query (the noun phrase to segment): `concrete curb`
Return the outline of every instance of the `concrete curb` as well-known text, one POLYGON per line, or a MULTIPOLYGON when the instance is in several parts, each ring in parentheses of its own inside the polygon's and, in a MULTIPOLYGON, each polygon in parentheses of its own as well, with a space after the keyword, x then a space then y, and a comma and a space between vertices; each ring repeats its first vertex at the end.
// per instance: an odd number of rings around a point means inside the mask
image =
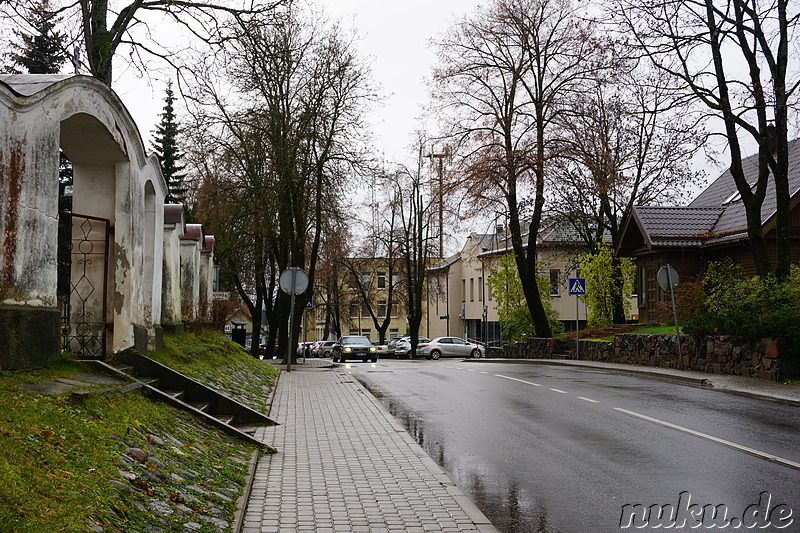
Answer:
POLYGON ((246 478, 246 482, 243 493, 237 500, 237 508, 235 515, 234 523, 231 530, 235 533, 240 533, 244 523, 244 518, 246 514, 247 507, 254 482, 256 469, 261 456, 261 449, 256 449, 252 454, 248 469, 248 473, 246 478))
POLYGON ((800 399, 793 398, 779 395, 765 394, 739 388, 715 385, 713 379, 710 379, 707 385, 708 387, 718 391, 745 397, 796 406, 800 406, 800 399))
POLYGON ((403 440, 416 455, 421 458, 427 469, 434 474, 437 479, 446 488, 448 492, 459 504, 467 515, 475 524, 481 532, 490 533, 496 533, 497 529, 493 526, 489 520, 455 483, 443 469, 438 465, 397 421, 380 401, 354 376, 341 370, 336 370, 341 374, 345 375, 350 379, 349 383, 353 383, 355 387, 360 388, 362 393, 370 400, 383 415, 403 440))

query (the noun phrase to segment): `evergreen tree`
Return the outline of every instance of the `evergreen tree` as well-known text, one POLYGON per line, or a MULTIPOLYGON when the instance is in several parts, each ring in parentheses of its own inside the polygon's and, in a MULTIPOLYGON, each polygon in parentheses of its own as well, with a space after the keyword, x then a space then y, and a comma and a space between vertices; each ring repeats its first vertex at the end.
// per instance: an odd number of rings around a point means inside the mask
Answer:
POLYGON ((160 122, 155 129, 153 146, 156 153, 159 157, 162 173, 167 183, 168 193, 165 202, 170 203, 181 203, 186 204, 186 194, 187 190, 185 182, 186 174, 182 172, 186 166, 179 163, 183 155, 179 149, 177 139, 180 129, 177 123, 173 106, 175 98, 170 81, 166 90, 165 104, 160 122))
POLYGON ((49 0, 43 0, 31 7, 28 17, 33 33, 29 33, 19 30, 14 31, 20 42, 15 45, 16 52, 8 54, 9 58, 17 65, 32 74, 53 74, 58 73, 68 57, 66 53, 66 36, 62 33, 55 31, 55 27, 59 21, 58 14, 50 9, 49 0))

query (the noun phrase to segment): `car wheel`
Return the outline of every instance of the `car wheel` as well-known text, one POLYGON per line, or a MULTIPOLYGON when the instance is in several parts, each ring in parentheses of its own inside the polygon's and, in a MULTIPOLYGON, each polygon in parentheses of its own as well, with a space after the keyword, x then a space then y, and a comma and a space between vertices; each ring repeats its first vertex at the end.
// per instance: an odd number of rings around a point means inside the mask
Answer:
POLYGON ((441 352, 438 350, 432 350, 430 354, 430 358, 434 360, 438 360, 441 356, 441 352))
POLYGON ((474 348, 470 354, 471 359, 472 358, 479 358, 481 355, 480 349, 474 348))

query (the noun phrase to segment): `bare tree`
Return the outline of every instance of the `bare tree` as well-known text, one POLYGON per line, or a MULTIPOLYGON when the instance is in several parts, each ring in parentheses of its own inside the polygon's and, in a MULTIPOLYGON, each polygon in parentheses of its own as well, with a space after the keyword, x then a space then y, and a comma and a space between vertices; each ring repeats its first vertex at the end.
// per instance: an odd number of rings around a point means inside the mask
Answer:
MULTIPOLYGON (((561 156, 557 161, 556 181, 562 185, 553 192, 550 210, 554 218, 574 229, 591 251, 603 240, 610 241, 613 250, 620 244, 622 233, 635 205, 673 204, 681 201, 690 185, 697 183, 702 174, 689 168, 691 159, 705 140, 702 129, 674 97, 674 88, 665 86, 662 73, 648 69, 635 69, 625 66, 602 73, 592 85, 587 83, 583 92, 572 94, 569 99, 569 111, 560 118, 563 134, 561 156)), ((625 321, 622 271, 615 257, 615 286, 612 291, 614 304, 613 321, 618 324, 625 321)))
POLYGON ((440 66, 435 70, 436 94, 449 118, 449 136, 457 145, 462 157, 459 187, 466 188, 468 201, 478 210, 501 210, 507 214, 511 242, 524 293, 538 336, 551 337, 551 328, 537 287, 537 236, 542 219, 546 186, 557 151, 556 118, 564 111, 563 100, 603 62, 596 58, 600 50, 587 24, 580 20, 572 3, 549 0, 493 0, 487 7, 478 9, 473 17, 463 19, 439 44, 440 66))
MULTIPOLYGON (((308 291, 296 299, 294 332, 298 332, 303 308, 312 295, 323 232, 332 226, 325 223, 341 206, 343 185, 348 173, 360 163, 361 115, 370 96, 368 72, 356 53, 351 39, 345 37, 336 25, 294 9, 288 9, 265 21, 252 20, 226 47, 224 58, 228 80, 237 90, 224 98, 213 77, 199 78, 197 101, 207 103, 198 117, 198 124, 214 125, 222 137, 258 140, 253 145, 258 154, 234 149, 228 156, 237 160, 243 174, 248 172, 247 159, 257 158, 265 164, 250 181, 264 183, 265 189, 251 188, 244 196, 270 215, 270 238, 260 244, 266 247, 278 273, 289 267, 305 268, 310 280, 308 291)), ((276 291, 272 308, 275 324, 269 323, 278 340, 278 353, 286 353, 288 345, 297 341, 289 338, 289 296, 276 291)))
MULTIPOLYGON (((144 67, 145 56, 156 57, 174 66, 178 66, 174 52, 163 45, 165 38, 152 28, 167 21, 171 22, 175 27, 184 28, 190 37, 213 46, 221 44, 225 39, 220 30, 229 21, 244 22, 248 17, 269 14, 286 0, 251 1, 240 8, 227 0, 213 1, 179 0, 134 0, 121 7, 108 0, 62 0, 62 5, 54 10, 54 14, 75 25, 72 42, 81 43, 89 72, 111 86, 113 79, 113 61, 121 49, 125 49, 130 60, 144 67)), ((8 0, 0 4, 0 14, 15 24, 29 24, 28 15, 39 0, 8 0)), ((73 55, 75 51, 63 49, 59 53, 73 55)))
POLYGON ((378 215, 367 229, 367 233, 364 237, 364 243, 356 253, 356 257, 342 256, 339 262, 350 281, 351 288, 356 292, 362 309, 366 310, 378 335, 378 342, 383 343, 392 320, 392 304, 406 284, 400 284, 398 279, 405 276, 406 257, 404 253, 409 249, 403 245, 400 232, 402 204, 389 201, 386 206, 371 205, 372 209, 378 211, 378 215))
POLYGON ((657 3, 645 3, 635 0, 611 0, 610 7, 625 32, 631 35, 642 54, 685 87, 685 94, 695 102, 706 117, 721 120, 724 128, 723 136, 731 156, 730 170, 746 211, 748 234, 757 272, 762 275, 772 270, 762 225, 761 210, 771 172, 775 183, 777 206, 777 258, 775 273, 782 278, 788 275, 790 263, 790 235, 788 174, 789 156, 788 151, 789 113, 797 102, 798 72, 798 53, 790 53, 790 41, 795 36, 798 20, 797 4, 786 0, 669 0, 657 3), (747 137, 758 146, 758 171, 755 183, 743 170, 744 147, 747 137))
POLYGON ((387 185, 390 190, 392 210, 399 217, 395 241, 399 246, 399 253, 402 263, 401 271, 405 276, 405 302, 412 350, 410 354, 415 355, 427 296, 425 292, 427 271, 430 266, 438 246, 438 238, 436 227, 438 214, 427 190, 422 175, 423 142, 419 142, 419 155, 416 167, 413 171, 399 165, 396 172, 389 176, 387 185))

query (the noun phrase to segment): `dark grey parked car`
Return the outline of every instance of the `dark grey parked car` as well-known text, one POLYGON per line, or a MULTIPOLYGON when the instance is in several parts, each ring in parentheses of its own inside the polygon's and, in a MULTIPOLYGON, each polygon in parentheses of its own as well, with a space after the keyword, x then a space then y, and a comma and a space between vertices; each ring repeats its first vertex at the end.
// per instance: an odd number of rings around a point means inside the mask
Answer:
POLYGON ((360 359, 365 362, 370 360, 377 363, 378 355, 376 347, 372 345, 367 337, 363 336, 342 336, 333 348, 333 362, 345 362, 349 359, 360 359))

